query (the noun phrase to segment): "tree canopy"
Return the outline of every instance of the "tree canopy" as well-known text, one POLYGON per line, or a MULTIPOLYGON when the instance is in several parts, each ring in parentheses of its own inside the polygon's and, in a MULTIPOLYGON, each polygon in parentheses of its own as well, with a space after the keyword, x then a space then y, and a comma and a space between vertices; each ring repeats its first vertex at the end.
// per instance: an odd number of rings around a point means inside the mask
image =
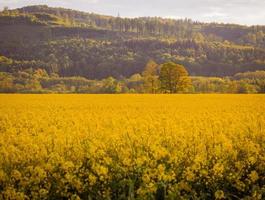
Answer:
POLYGON ((191 85, 191 81, 186 70, 183 65, 176 64, 172 62, 169 62, 162 65, 159 76, 159 79, 161 83, 161 88, 163 92, 168 93, 173 93, 184 92, 188 90, 191 85))

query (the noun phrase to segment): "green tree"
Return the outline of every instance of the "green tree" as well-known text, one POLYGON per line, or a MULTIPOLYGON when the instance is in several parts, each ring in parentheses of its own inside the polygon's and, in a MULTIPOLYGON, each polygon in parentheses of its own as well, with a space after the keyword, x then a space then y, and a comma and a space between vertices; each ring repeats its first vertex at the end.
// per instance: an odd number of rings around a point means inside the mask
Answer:
POLYGON ((253 93, 257 93, 256 89, 253 85, 249 84, 244 80, 242 80, 238 82, 238 91, 236 92, 241 93, 248 93, 246 94, 253 93))
POLYGON ((58 61, 57 57, 53 54, 50 54, 48 57, 48 65, 49 63, 51 73, 57 73, 59 72, 58 61))
POLYGON ((130 93, 135 93, 135 92, 139 93, 143 93, 144 92, 143 89, 144 91, 143 86, 143 76, 142 78, 141 74, 136 74, 132 75, 129 79, 127 79, 126 83, 127 81, 127 86, 129 89, 130 91, 131 89, 130 93))
POLYGON ((121 85, 112 77, 109 77, 109 78, 103 80, 103 92, 106 93, 120 93, 122 88, 121 89, 121 85))
POLYGON ((257 80, 256 83, 258 87, 258 92, 261 93, 265 93, 265 80, 257 80))
POLYGON ((64 55, 63 58, 60 63, 61 67, 60 65, 61 68, 60 73, 64 76, 66 76, 69 69, 72 64, 71 61, 72 60, 68 57, 70 56, 64 55))
POLYGON ((156 93, 159 87, 158 71, 159 65, 155 62, 152 60, 150 60, 147 64, 142 74, 144 83, 144 92, 147 93, 156 93))
POLYGON ((6 6, 4 6, 3 11, 4 14, 9 15, 9 8, 6 6))
POLYGON ((25 89, 28 91, 41 91, 42 89, 42 87, 40 83, 37 79, 28 79, 25 84, 25 89))
POLYGON ((159 79, 161 83, 161 88, 162 92, 169 93, 187 92, 189 89, 191 85, 191 80, 186 69, 182 65, 176 64, 172 62, 168 62, 168 63, 163 64, 160 71, 159 79))
POLYGON ((4 72, 0 72, 0 92, 12 92, 16 91, 14 89, 14 84, 13 82, 14 78, 13 76, 8 74, 4 72))

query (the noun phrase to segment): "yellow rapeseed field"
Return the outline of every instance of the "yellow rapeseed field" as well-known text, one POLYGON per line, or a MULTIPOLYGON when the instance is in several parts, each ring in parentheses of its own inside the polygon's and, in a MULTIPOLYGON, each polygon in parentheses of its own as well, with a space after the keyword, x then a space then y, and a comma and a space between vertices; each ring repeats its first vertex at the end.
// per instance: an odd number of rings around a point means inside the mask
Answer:
POLYGON ((265 95, 0 95, 0 199, 18 200, 25 199, 150 199, 265 199, 265 95))

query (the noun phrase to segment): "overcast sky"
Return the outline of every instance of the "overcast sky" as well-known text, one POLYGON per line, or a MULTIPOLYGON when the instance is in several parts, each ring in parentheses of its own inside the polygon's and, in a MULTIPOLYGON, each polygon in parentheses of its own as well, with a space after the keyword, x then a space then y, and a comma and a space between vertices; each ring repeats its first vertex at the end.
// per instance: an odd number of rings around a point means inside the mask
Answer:
POLYGON ((63 7, 90 12, 117 16, 119 12, 122 17, 154 16, 158 16, 178 19, 181 18, 188 18, 204 22, 214 22, 235 23, 251 25, 257 25, 255 24, 265 25, 265 0, 0 0, 0 8, 7 6, 11 8, 23 7, 27 5, 42 4, 58 7, 63 7))

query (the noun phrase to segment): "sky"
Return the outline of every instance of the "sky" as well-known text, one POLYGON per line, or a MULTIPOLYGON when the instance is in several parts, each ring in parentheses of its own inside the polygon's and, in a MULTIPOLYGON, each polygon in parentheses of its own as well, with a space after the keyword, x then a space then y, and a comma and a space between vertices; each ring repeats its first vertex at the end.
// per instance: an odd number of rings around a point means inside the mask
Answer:
POLYGON ((70 8, 83 11, 115 16, 119 13, 121 17, 133 17, 154 16, 158 16, 166 18, 175 18, 173 19, 188 18, 195 21, 208 22, 233 23, 248 25, 265 25, 265 0, 0 0, 0 8, 7 6, 10 8, 16 8, 31 5, 44 4, 49 6, 70 8))

